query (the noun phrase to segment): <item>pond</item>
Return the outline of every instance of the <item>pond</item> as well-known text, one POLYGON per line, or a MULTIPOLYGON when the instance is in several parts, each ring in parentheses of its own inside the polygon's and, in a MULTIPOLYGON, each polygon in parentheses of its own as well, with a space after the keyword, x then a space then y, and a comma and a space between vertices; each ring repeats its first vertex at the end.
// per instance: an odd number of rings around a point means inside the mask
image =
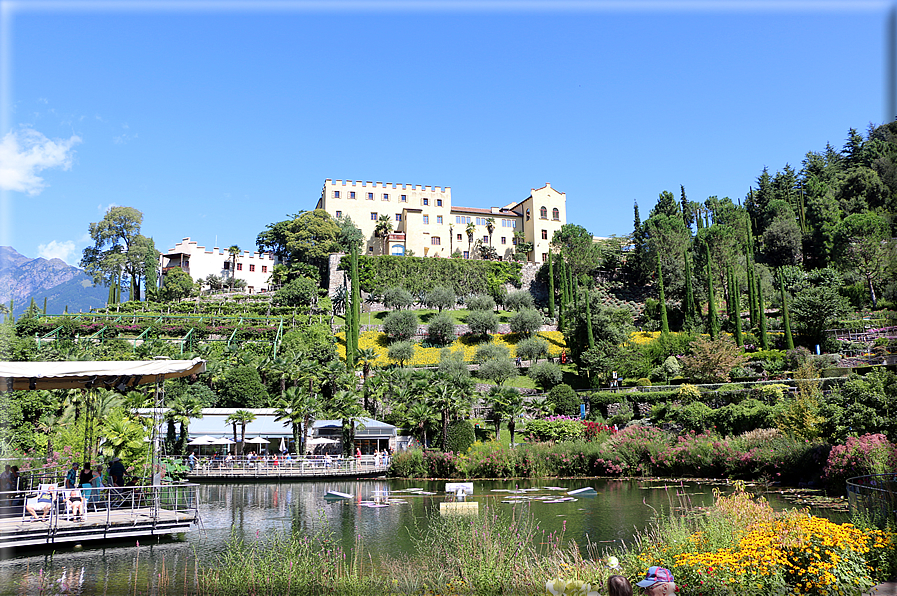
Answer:
MULTIPOLYGON (((134 542, 80 550, 67 546, 55 553, 33 551, 0 561, 0 595, 38 592, 42 580, 48 593, 91 594, 117 594, 127 592, 147 592, 147 586, 168 582, 165 593, 184 593, 197 567, 214 562, 233 534, 250 542, 295 529, 309 532, 326 531, 351 551, 360 540, 363 549, 375 559, 384 555, 397 556, 415 552, 412 537, 426 527, 427 520, 439 513, 439 504, 445 501, 445 481, 381 480, 300 481, 277 483, 204 484, 199 489, 201 524, 179 539, 138 545, 134 542), (396 502, 387 507, 371 508, 362 503, 373 499, 376 492, 386 490, 396 502), (333 501, 323 499, 327 490, 352 494, 354 499, 333 501)), ((474 499, 480 506, 531 512, 540 525, 538 539, 561 531, 565 541, 574 541, 583 547, 590 541, 606 547, 620 546, 646 527, 655 513, 683 507, 698 508, 712 505, 714 487, 728 493, 732 486, 688 482, 593 479, 524 479, 516 481, 474 481, 474 499), (592 486, 598 494, 553 504, 569 490, 592 486)), ((792 506, 770 494, 768 499, 776 510, 792 506)))

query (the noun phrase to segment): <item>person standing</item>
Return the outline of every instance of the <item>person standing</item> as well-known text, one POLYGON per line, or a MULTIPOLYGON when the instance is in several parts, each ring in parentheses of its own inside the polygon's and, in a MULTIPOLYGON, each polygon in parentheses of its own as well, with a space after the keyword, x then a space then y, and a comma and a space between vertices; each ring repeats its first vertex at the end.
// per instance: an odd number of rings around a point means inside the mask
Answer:
POLYGON ((109 474, 111 478, 113 486, 118 487, 124 486, 124 482, 125 468, 119 457, 115 456, 109 468, 109 474))
POLYGON ((72 462, 71 467, 67 472, 65 479, 65 488, 70 489, 75 487, 78 479, 78 466, 77 462, 72 462))

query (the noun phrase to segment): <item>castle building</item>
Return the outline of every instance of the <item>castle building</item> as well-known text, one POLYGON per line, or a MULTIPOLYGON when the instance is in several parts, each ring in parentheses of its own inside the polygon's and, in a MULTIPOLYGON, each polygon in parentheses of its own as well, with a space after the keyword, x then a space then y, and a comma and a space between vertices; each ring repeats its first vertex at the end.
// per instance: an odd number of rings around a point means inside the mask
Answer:
POLYGON ((162 275, 172 268, 180 268, 190 275, 194 281, 203 280, 210 275, 221 277, 227 283, 232 277, 246 281, 246 289, 249 293, 264 292, 268 291, 270 284, 269 280, 275 264, 279 262, 272 254, 248 251, 240 251, 235 258, 228 251, 215 247, 210 251, 189 238, 185 237, 166 253, 160 254, 160 267, 162 275))
POLYGON ((523 241, 533 243, 533 250, 527 254, 527 261, 539 263, 546 261, 551 237, 566 221, 566 195, 546 184, 541 188, 533 189, 526 199, 500 207, 478 208, 453 206, 450 187, 434 187, 418 185, 326 179, 316 209, 323 209, 336 218, 349 216, 365 237, 364 253, 370 255, 407 255, 448 258, 457 250, 466 258, 478 258, 477 243, 494 247, 502 260, 511 260, 515 251, 515 231, 523 232, 523 241), (377 225, 384 217, 392 224, 392 231, 384 237, 376 236, 377 225))

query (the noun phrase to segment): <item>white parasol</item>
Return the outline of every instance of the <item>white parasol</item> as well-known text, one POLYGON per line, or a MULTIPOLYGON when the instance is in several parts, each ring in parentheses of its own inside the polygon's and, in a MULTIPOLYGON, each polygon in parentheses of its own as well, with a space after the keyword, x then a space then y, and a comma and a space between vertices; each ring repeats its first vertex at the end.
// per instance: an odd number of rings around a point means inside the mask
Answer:
POLYGON ((203 435, 192 440, 187 443, 189 445, 206 445, 213 444, 212 442, 215 438, 207 435, 203 435))
POLYGON ((318 438, 314 438, 307 441, 309 445, 335 444, 340 442, 337 440, 320 437, 318 438))
POLYGON ((248 439, 244 442, 246 443, 261 444, 266 444, 270 443, 270 441, 266 439, 259 437, 254 437, 256 438, 248 439))

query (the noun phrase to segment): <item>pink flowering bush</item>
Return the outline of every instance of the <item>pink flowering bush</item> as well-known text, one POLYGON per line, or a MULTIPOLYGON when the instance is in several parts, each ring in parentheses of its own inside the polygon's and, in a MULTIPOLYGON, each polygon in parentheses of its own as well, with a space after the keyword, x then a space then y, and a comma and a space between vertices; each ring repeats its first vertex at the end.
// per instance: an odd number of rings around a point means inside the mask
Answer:
POLYGON ((824 478, 830 485, 844 490, 844 483, 849 477, 889 472, 893 471, 897 465, 897 447, 881 433, 848 438, 844 445, 835 445, 830 451, 824 471, 824 478))

